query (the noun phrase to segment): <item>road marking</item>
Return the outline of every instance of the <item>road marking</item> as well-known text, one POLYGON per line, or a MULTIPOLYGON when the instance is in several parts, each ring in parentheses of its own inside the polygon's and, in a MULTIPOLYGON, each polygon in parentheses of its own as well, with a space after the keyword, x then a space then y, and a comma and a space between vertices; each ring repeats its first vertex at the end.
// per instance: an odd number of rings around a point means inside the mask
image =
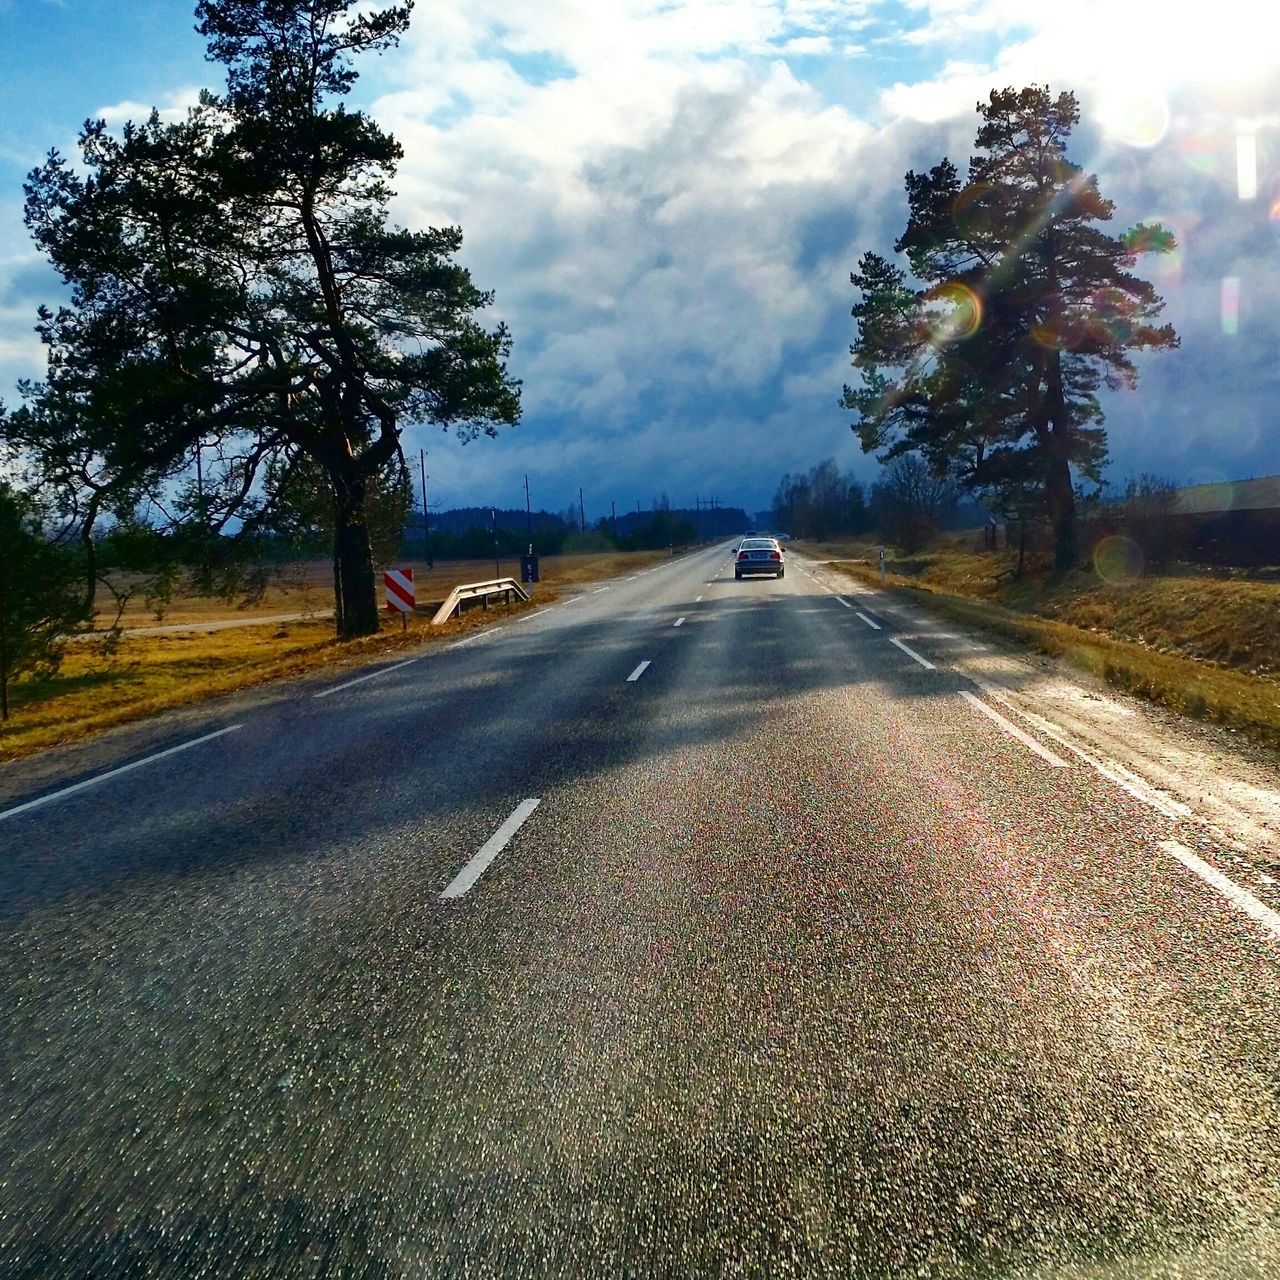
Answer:
POLYGON ((855 611, 857 617, 872 629, 880 630, 882 625, 875 621, 865 614, 859 611, 855 611))
POLYGON ((382 668, 377 671, 358 677, 344 683, 319 692, 312 696, 318 699, 327 697, 335 693, 403 668, 414 663, 420 659, 413 658, 382 668))
POLYGON ((522 801, 508 818, 485 844, 464 866, 441 894, 441 899, 455 899, 464 895, 477 881, 528 818, 540 804, 540 799, 534 798, 522 801))
POLYGON ((1256 921, 1276 940, 1280 940, 1280 915, 1183 845, 1176 841, 1169 840, 1160 842, 1160 847, 1224 896, 1233 905, 1256 921))
POLYGON ((673 626, 678 627, 682 625, 685 621, 685 617, 681 616, 674 622, 673 626))
POLYGON ((501 625, 479 631, 472 635, 446 646, 449 649, 455 649, 462 646, 491 638, 503 631, 506 624, 501 625))
POLYGON ((1069 768, 1067 762, 1044 747, 1028 734, 969 691, 959 691, 960 696, 1002 728, 1007 733, 1019 741, 1056 768, 1069 768))
POLYGON ((699 596, 695 598, 695 603, 701 602, 703 600, 703 596, 699 594, 699 596))
POLYGON ((631 581, 636 579, 640 575, 636 574, 628 576, 627 581, 631 581))
POLYGON ((1139 801, 1170 819, 1188 818, 1193 813, 1190 807, 1151 787, 1143 780, 1114 761, 1103 762, 1073 743, 1054 723, 1017 704, 1004 689, 967 673, 966 678, 1030 722, 1045 735, 1086 762, 1090 767, 1139 801))
POLYGON ((931 670, 936 670, 935 665, 900 640, 894 637, 889 637, 890 642, 906 653, 924 668, 931 670))
POLYGON ((46 795, 0 812, 0 821, 51 803, 143 766, 187 750, 241 729, 242 725, 236 724, 205 735, 95 776, 46 795))
POLYGON ((855 607, 847 600, 841 596, 837 595, 836 598, 845 608, 853 609, 855 607))
POLYGON ((627 678, 627 682, 636 682, 650 665, 650 660, 642 660, 627 678))
POLYGON ((530 620, 551 611, 552 605, 525 615, 517 620, 517 623, 530 620))
POLYGON ((598 594, 612 589, 608 586, 603 586, 593 590, 591 594, 598 594))

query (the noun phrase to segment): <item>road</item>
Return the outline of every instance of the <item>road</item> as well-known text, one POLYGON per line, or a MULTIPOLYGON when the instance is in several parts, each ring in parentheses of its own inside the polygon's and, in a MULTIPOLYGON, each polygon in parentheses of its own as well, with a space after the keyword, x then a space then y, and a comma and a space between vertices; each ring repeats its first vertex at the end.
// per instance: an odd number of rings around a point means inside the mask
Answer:
MULTIPOLYGON (((723 546, 597 587, 489 633, 382 668, 297 682, 5 770, 1 803, 0 1274, 6 1277, 829 1276, 1280 1276, 1280 884, 1199 805, 1086 743, 1065 716, 1035 705, 1029 668, 793 557, 786 579, 735 581, 723 546)), ((1152 720, 1148 732, 1194 754, 1177 729, 1152 720)))

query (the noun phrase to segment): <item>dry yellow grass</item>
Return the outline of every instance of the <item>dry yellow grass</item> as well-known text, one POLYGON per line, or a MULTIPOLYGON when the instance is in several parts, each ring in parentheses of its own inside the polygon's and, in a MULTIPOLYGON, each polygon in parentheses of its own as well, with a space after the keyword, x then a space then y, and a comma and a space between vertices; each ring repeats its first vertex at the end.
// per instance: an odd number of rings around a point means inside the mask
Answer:
MULTIPOLYGON (((409 619, 404 631, 398 618, 385 616, 380 635, 349 641, 335 640, 331 618, 306 618, 283 624, 249 625, 206 632, 198 629, 167 635, 124 635, 113 655, 98 640, 68 645, 59 674, 49 681, 22 681, 12 688, 12 717, 0 730, 0 761, 26 755, 168 709, 325 667, 369 663, 424 644, 456 639, 458 635, 496 624, 530 606, 475 608, 439 627, 430 626, 432 608, 409 619)), ((542 559, 542 580, 535 590, 537 608, 555 599, 563 586, 605 578, 667 558, 667 552, 639 552, 550 557, 542 559)), ((493 563, 456 562, 440 566, 419 583, 418 600, 441 600, 456 583, 493 577, 493 563)), ((164 620, 212 622, 244 615, 223 601, 185 600, 164 620)), ((297 595, 273 597, 271 612, 300 611, 297 595)), ((154 625, 154 618, 143 613, 135 625, 154 625)), ((331 597, 310 607, 331 607, 331 597)))
MULTIPOLYGON (((332 569, 326 561, 305 561, 280 566, 261 597, 250 602, 179 594, 162 607, 149 605, 141 592, 131 597, 119 623, 125 629, 275 616, 287 613, 332 610, 333 600, 332 569)), ((667 551, 590 553, 541 557, 541 586, 557 587, 611 576, 670 557, 667 551)), ((395 566, 413 568, 417 600, 422 608, 433 602, 438 605, 456 584, 496 577, 493 560, 445 561, 428 570, 425 561, 409 557, 397 561, 395 566)), ((98 629, 105 629, 114 622, 117 611, 109 593, 101 587, 96 600, 98 629)), ((500 560, 501 576, 521 576, 518 560, 500 560)))

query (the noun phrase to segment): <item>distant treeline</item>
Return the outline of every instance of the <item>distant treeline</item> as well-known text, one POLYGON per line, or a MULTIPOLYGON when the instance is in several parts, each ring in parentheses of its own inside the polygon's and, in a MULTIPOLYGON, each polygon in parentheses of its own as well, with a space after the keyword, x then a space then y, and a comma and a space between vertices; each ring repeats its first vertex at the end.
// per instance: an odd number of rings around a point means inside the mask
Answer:
POLYGON ((972 502, 964 501, 952 481, 935 477, 923 462, 911 455, 896 459, 867 490, 855 477, 843 471, 829 458, 800 475, 784 475, 774 496, 771 519, 774 528, 795 537, 821 541, 839 536, 873 535, 912 551, 926 545, 938 531, 972 526, 983 521, 983 514, 972 502))
POLYGON ((556 514, 541 510, 528 515, 524 510, 471 507, 430 513, 429 528, 424 530, 421 511, 411 513, 401 544, 402 555, 438 559, 483 559, 496 554, 503 559, 521 555, 532 545, 535 554, 550 555, 591 550, 641 550, 678 546, 743 532, 750 521, 742 508, 674 509, 659 505, 655 509, 600 518, 584 532, 575 513, 556 514))

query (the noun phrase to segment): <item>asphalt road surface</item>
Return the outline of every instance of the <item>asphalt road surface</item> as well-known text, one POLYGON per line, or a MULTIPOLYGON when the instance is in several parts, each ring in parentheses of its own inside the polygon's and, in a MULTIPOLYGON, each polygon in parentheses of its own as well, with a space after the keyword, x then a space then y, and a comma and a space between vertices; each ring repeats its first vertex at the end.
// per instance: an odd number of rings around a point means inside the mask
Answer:
POLYGON ((1280 1277, 1280 898, 1189 809, 1080 749, 1069 733, 1019 713, 1018 690, 974 675, 983 652, 966 636, 910 625, 878 594, 837 595, 821 571, 793 557, 786 579, 735 581, 722 546, 613 583, 412 662, 296 683, 104 740, 107 745, 5 770, 0 808, 0 1277, 826 1276, 1280 1277))

